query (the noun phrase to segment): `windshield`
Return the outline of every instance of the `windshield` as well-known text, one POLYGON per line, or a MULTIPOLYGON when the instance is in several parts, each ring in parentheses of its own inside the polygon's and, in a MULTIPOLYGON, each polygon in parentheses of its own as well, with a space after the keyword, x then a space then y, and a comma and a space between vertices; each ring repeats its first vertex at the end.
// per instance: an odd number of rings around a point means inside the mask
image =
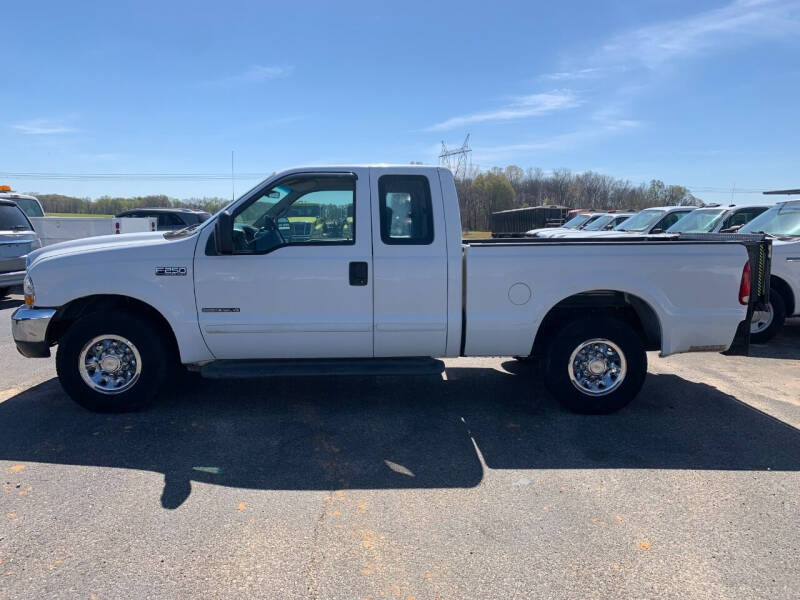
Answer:
POLYGON ((0 207, 0 230, 31 230, 32 228, 23 212, 17 206, 2 204, 0 207))
POLYGON ((612 214, 607 214, 599 217, 592 221, 583 228, 583 230, 588 231, 596 231, 601 230, 618 217, 612 214))
POLYGON ((14 198, 14 200, 17 204, 25 213, 28 217, 43 217, 44 215, 42 210, 38 202, 31 198, 14 198))
POLYGON ((751 221, 739 230, 739 233, 745 233, 762 232, 774 235, 796 236, 800 236, 800 202, 788 202, 779 204, 763 213, 751 221))
POLYGON ((697 210, 687 215, 666 230, 669 233, 702 233, 712 231, 716 225, 722 218, 726 211, 724 208, 717 210, 697 210))
POLYGON ((648 229, 657 222, 667 211, 661 210, 646 209, 615 227, 615 230, 620 231, 632 231, 636 232, 640 231, 644 231, 648 229))
POLYGON ((299 202, 290 207, 286 215, 288 218, 297 217, 319 217, 321 213, 321 205, 306 204, 299 202))
POLYGON ((593 215, 587 214, 579 214, 574 217, 562 225, 563 228, 570 229, 576 229, 586 223, 591 219, 593 215))

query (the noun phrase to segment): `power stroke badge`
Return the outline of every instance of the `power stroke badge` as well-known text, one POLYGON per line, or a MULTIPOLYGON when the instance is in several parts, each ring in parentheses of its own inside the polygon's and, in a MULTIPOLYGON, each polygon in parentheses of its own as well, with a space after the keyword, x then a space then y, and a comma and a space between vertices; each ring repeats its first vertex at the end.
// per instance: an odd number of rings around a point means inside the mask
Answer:
POLYGON ((155 276, 187 276, 187 267, 167 266, 163 266, 161 267, 155 267, 155 276))

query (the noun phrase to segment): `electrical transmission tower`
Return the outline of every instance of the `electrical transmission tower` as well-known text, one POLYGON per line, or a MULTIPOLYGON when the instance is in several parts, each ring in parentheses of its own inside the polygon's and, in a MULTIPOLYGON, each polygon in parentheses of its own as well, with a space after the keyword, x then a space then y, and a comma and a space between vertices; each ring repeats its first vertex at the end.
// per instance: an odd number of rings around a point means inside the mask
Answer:
POLYGON ((456 180, 462 180, 466 178, 471 169, 471 154, 472 150, 469 145, 470 135, 468 133, 461 147, 449 149, 443 140, 439 157, 440 164, 451 170, 456 180))

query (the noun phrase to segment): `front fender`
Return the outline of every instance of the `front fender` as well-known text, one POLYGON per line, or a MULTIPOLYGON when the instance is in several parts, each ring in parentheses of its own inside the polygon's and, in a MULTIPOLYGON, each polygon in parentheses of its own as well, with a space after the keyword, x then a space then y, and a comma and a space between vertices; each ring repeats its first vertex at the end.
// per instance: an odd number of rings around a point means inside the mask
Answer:
POLYGON ((87 247, 75 252, 40 258, 31 267, 29 274, 34 283, 36 295, 35 306, 56 308, 63 307, 76 300, 91 296, 123 296, 147 304, 162 315, 175 333, 182 363, 196 362, 213 359, 200 333, 194 298, 193 258, 196 236, 172 241, 161 238, 153 243, 138 243, 124 244, 114 247, 87 247))

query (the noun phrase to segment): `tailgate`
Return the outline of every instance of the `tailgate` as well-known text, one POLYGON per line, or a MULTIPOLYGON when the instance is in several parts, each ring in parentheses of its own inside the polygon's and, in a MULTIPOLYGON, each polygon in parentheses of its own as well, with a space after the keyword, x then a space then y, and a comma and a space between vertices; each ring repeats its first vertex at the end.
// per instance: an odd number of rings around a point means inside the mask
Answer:
POLYGON ((750 289, 751 291, 746 320, 739 324, 732 346, 723 354, 732 355, 748 355, 750 342, 750 325, 754 310, 767 310, 769 301, 771 264, 772 252, 772 241, 762 234, 732 234, 708 233, 706 234, 680 234, 679 239, 702 241, 721 241, 743 244, 747 250, 751 269, 750 289))

